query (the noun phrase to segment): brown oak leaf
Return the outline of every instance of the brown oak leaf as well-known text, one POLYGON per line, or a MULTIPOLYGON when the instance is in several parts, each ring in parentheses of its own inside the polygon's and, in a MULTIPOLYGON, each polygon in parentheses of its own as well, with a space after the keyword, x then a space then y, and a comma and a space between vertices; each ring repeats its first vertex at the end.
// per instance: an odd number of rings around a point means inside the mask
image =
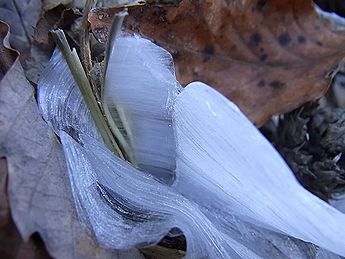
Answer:
MULTIPOLYGON (((329 74, 338 64, 344 56, 345 52, 343 45, 345 38, 344 32, 333 31, 329 21, 319 17, 315 11, 311 1, 287 0, 247 0, 235 1, 221 0, 217 1, 209 0, 183 0, 178 7, 148 6, 131 8, 126 23, 127 29, 138 32, 154 41, 172 53, 176 67, 177 79, 184 84, 197 80, 203 81, 213 86, 239 105, 244 112, 258 125, 262 125, 272 115, 286 112, 295 108, 305 102, 322 96, 327 89, 330 82, 329 74)), ((89 20, 93 31, 108 28, 110 19, 115 9, 103 9, 103 14, 94 12, 90 14, 89 20)))
MULTIPOLYGON (((17 56, 9 63, 0 81, 0 158, 5 157, 7 162, 8 180, 7 190, 1 188, 0 192, 7 194, 12 217, 21 237, 27 242, 34 233, 39 233, 50 255, 56 258, 143 258, 137 250, 121 251, 107 249, 99 245, 92 234, 86 232, 78 218, 74 204, 62 147, 54 133, 43 120, 39 112, 35 98, 33 88, 25 78, 23 69, 20 64, 17 56)), ((8 212, 8 206, 1 195, 0 219, 4 218, 8 212)), ((29 258, 27 252, 29 248, 23 245, 24 250, 17 253, 18 258, 29 258)), ((4 32, 5 40, 8 34, 8 26, 0 22, 0 29, 4 32)), ((6 41, 0 37, 0 49, 8 48, 6 41)), ((13 243, 21 240, 18 236, 13 239, 13 243)), ((0 51, 0 61, 6 55, 0 51)), ((1 177, 0 182, 2 188, 5 183, 1 177)), ((34 258, 41 258, 38 253, 34 258)))

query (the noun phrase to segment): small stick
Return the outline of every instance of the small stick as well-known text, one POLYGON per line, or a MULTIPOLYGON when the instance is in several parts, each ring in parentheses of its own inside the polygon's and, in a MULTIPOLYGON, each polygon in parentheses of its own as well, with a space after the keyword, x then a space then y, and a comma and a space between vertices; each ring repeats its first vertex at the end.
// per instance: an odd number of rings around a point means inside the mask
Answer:
POLYGON ((119 155, 123 160, 125 157, 123 153, 116 141, 98 105, 85 72, 78 56, 75 49, 71 51, 64 33, 62 30, 58 29, 51 32, 55 41, 62 53, 79 88, 89 109, 96 126, 100 133, 107 147, 115 154, 119 155))
POLYGON ((85 70, 87 74, 89 77, 89 73, 92 67, 91 57, 90 46, 90 39, 88 21, 88 14, 91 9, 95 6, 95 0, 87 0, 84 7, 82 21, 80 29, 80 49, 81 61, 85 70))
POLYGON ((125 8, 125 9, 115 15, 112 24, 106 45, 105 56, 104 69, 103 78, 103 82, 101 92, 101 97, 103 100, 103 95, 105 78, 107 70, 107 68, 109 60, 113 46, 115 43, 116 37, 121 30, 121 29, 124 19, 128 14, 127 8, 125 8))
MULTIPOLYGON (((104 92, 105 81, 107 70, 110 55, 116 55, 116 53, 112 53, 113 46, 116 44, 116 37, 121 30, 122 24, 124 19, 127 14, 128 16, 127 8, 126 8, 115 15, 108 38, 106 45, 106 48, 104 66, 103 75, 101 87, 101 98, 102 108, 105 116, 110 126, 110 128, 113 133, 117 138, 121 146, 125 151, 126 156, 127 160, 131 162, 132 164, 136 164, 134 156, 131 151, 131 147, 120 131, 111 115, 109 108, 105 99, 104 92)), ((120 118, 121 122, 124 127, 124 130, 128 132, 126 125, 126 118, 121 114, 117 108, 117 112, 120 118)))

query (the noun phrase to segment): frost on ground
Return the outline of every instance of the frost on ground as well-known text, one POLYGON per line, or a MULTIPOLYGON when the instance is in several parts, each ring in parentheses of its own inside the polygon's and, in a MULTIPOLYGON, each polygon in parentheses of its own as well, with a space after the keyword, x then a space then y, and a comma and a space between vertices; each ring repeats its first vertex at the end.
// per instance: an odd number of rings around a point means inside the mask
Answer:
POLYGON ((174 227, 181 229, 187 240, 187 258, 338 258, 334 253, 345 257, 345 232, 341 231, 345 222, 345 215, 310 193, 301 186, 281 157, 271 145, 233 103, 205 84, 198 82, 193 83, 182 89, 176 80, 170 53, 148 41, 137 36, 121 36, 116 40, 108 66, 105 90, 105 100, 113 110, 114 120, 123 122, 122 131, 133 152, 135 166, 118 158, 105 148, 91 120, 86 106, 61 54, 56 51, 39 83, 39 104, 44 118, 60 137, 68 167, 69 179, 78 215, 89 234, 94 236, 100 244, 108 248, 125 249, 155 244, 174 227))

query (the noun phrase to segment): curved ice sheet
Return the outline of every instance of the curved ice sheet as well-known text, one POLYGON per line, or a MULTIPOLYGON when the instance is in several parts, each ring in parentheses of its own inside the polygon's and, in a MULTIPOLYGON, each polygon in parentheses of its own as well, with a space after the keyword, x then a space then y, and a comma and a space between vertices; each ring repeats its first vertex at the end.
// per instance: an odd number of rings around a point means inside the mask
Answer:
POLYGON ((131 165, 115 156, 100 143, 89 137, 83 135, 79 136, 83 145, 79 144, 66 133, 61 132, 61 138, 68 166, 71 183, 78 210, 84 223, 95 236, 101 244, 111 248, 122 249, 128 249, 134 246, 142 246, 156 244, 172 227, 179 227, 184 233, 187 240, 187 258, 259 258, 255 253, 218 230, 198 208, 198 206, 177 193, 169 187, 162 184, 148 174, 139 171, 131 165))
POLYGON ((328 252, 315 246, 290 237, 286 234, 312 242, 344 255, 342 245, 344 234, 342 230, 343 215, 306 191, 298 184, 290 171, 277 153, 256 129, 234 105, 218 93, 206 86, 199 83, 189 86, 176 98, 179 86, 175 79, 170 57, 166 52, 152 43, 137 37, 119 38, 114 49, 119 58, 111 58, 110 69, 115 69, 116 77, 108 76, 115 84, 108 83, 107 88, 120 83, 117 90, 106 89, 109 105, 115 108, 111 100, 121 102, 117 112, 128 119, 129 134, 142 168, 146 168, 146 174, 114 156, 99 142, 99 138, 80 93, 60 53, 56 51, 38 84, 39 105, 45 119, 61 137, 66 157, 73 194, 79 217, 87 228, 103 246, 121 249, 157 243, 172 227, 179 227, 187 237, 187 256, 191 258, 338 258, 328 252), (177 135, 177 179, 173 187, 167 187, 148 174, 170 181, 175 165, 175 142, 172 129, 177 135), (172 123, 171 112, 174 107, 174 127, 169 127, 172 123))
POLYGON ((175 146, 171 121, 170 109, 181 87, 177 81, 175 75, 171 54, 149 41, 138 36, 118 37, 114 44, 108 65, 105 82, 104 97, 113 114, 115 109, 122 119, 124 123, 124 129, 131 144, 137 165, 141 168, 148 171, 167 183, 170 183, 174 179, 175 159, 175 146))
POLYGON ((47 66, 44 70, 38 82, 38 104, 43 117, 50 126, 51 126, 57 134, 62 130, 66 131, 73 135, 82 132, 99 138, 99 136, 90 115, 79 89, 75 82, 67 64, 60 51, 56 48, 47 66))
POLYGON ((203 83, 196 82, 189 85, 177 98, 174 106, 173 119, 177 149, 177 179, 174 185, 179 192, 209 210, 217 210, 220 218, 235 215, 244 221, 316 244, 338 254, 345 256, 345 215, 330 206, 304 189, 297 181, 291 171, 277 152, 255 127, 239 110, 236 106, 219 93, 203 83))

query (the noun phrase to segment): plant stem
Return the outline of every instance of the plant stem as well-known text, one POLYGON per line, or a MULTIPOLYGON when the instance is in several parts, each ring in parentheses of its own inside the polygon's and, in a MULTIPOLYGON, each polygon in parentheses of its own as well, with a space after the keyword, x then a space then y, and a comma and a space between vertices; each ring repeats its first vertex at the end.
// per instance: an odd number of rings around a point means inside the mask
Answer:
MULTIPOLYGON (((111 131, 117 138, 121 146, 125 151, 127 160, 134 164, 135 164, 135 160, 134 156, 131 151, 131 148, 127 141, 117 126, 112 116, 106 101, 104 94, 105 81, 107 70, 109 60, 111 54, 116 55, 116 53, 112 53, 113 46, 116 44, 116 37, 121 30, 122 24, 125 16, 128 15, 127 8, 124 9, 124 10, 116 14, 113 20, 112 26, 110 31, 106 45, 105 59, 104 66, 102 82, 101 94, 101 98, 102 108, 105 115, 110 126, 111 131)), ((118 111, 120 110, 116 109, 123 127, 125 131, 127 131, 126 124, 126 118, 118 111)))
POLYGON ((64 33, 62 30, 58 29, 51 32, 55 41, 62 53, 79 88, 89 109, 96 126, 100 133, 106 145, 113 153, 119 155, 123 160, 125 156, 117 143, 109 127, 107 122, 100 109, 98 105, 89 82, 82 65, 78 56, 75 49, 71 51, 64 33))
POLYGON ((106 45, 105 56, 104 68, 102 89, 101 90, 101 98, 103 99, 105 80, 108 64, 109 60, 113 47, 115 43, 116 37, 119 33, 121 30, 122 24, 125 17, 128 13, 127 8, 125 8, 125 9, 118 13, 114 16, 111 28, 106 45))
POLYGON ((80 29, 80 50, 81 62, 86 72, 87 77, 89 78, 89 74, 92 67, 90 48, 90 38, 89 33, 88 18, 88 14, 91 9, 95 6, 95 0, 86 0, 84 7, 83 12, 82 22, 79 31, 80 29))

